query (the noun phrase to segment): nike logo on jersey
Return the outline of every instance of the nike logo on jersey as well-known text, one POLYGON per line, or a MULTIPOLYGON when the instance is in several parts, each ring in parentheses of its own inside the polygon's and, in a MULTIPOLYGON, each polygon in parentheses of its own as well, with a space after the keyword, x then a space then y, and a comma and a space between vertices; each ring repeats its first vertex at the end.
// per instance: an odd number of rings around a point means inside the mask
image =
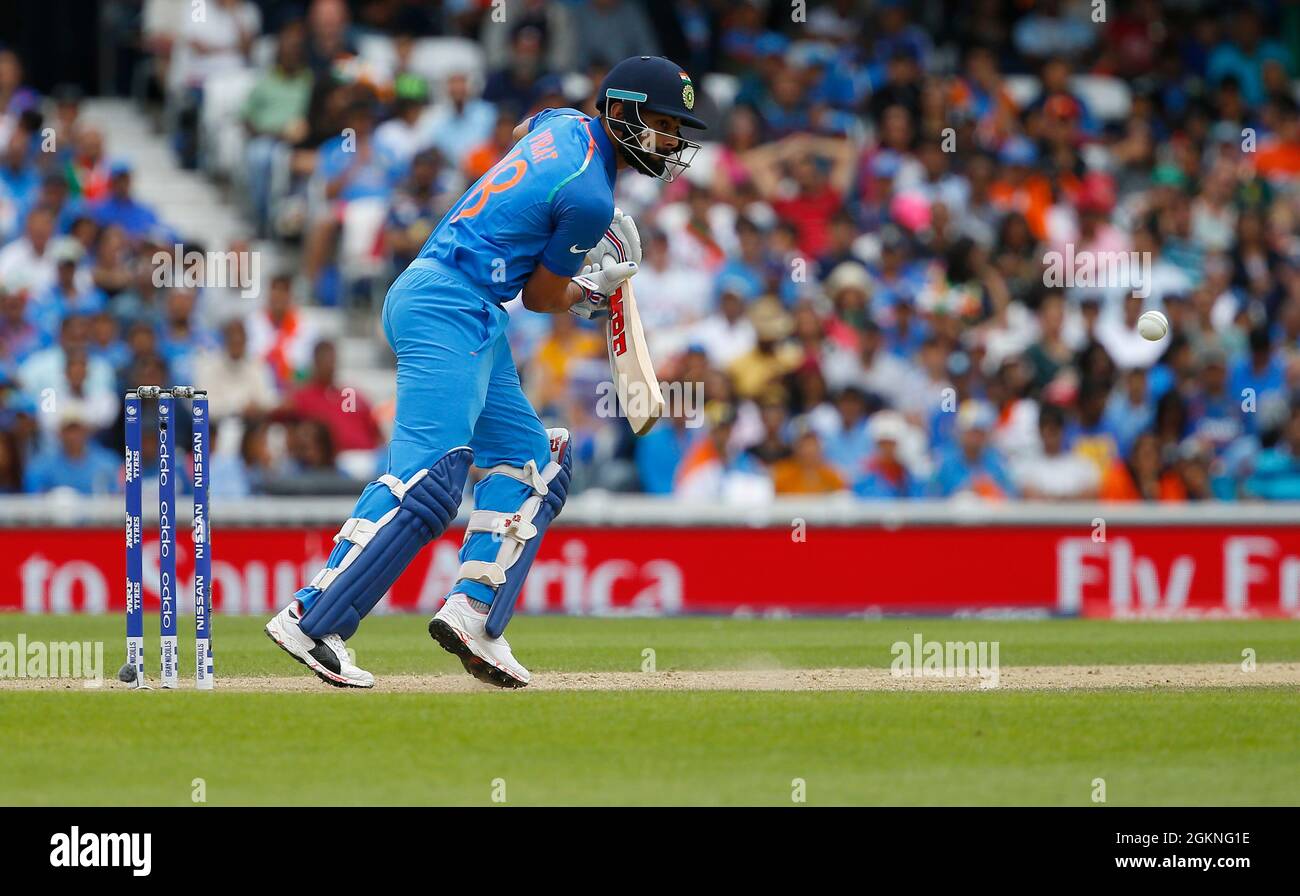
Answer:
POLYGON ((577 247, 575 243, 571 247, 569 251, 574 254, 578 254, 582 255, 589 251, 591 247, 585 249, 577 247))

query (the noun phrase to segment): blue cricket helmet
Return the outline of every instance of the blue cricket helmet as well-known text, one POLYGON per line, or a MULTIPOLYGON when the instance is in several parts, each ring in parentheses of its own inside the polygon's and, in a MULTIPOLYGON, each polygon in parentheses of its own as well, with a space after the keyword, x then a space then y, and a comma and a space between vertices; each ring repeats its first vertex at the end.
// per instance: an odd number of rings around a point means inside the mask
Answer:
POLYGON ((637 102, 642 109, 679 118, 685 126, 697 129, 707 129, 706 124, 693 113, 696 97, 694 82, 682 67, 667 58, 659 56, 638 56, 625 59, 611 68, 602 82, 597 97, 598 108, 604 110, 608 99, 637 102))

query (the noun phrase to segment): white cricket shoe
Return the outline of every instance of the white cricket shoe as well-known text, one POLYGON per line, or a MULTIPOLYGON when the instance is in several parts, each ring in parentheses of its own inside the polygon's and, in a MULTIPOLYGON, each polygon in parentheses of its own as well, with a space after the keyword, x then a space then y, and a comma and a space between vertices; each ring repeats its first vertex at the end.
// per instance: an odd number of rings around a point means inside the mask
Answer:
POLYGON ((486 635, 485 628, 487 616, 474 609, 465 595, 457 593, 450 596, 429 624, 429 632, 441 647, 459 658, 467 671, 480 681, 504 688, 522 688, 528 684, 531 677, 529 671, 516 661, 505 637, 491 638, 486 635))
POLYGON ((301 629, 298 600, 293 600, 288 606, 269 621, 265 627, 266 634, 289 655, 312 670, 321 680, 336 687, 371 688, 375 682, 371 673, 358 667, 352 662, 343 639, 336 634, 331 634, 322 639, 314 639, 301 629))

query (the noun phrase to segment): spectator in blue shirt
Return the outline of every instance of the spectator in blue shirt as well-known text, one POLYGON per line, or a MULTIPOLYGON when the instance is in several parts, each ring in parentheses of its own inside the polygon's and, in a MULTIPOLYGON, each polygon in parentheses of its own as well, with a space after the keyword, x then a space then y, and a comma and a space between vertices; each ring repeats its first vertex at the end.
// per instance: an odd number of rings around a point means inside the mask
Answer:
POLYGON ((841 474, 847 482, 854 482, 862 473, 874 447, 869 428, 870 401, 866 392, 856 387, 846 387, 835 397, 834 404, 839 416, 839 430, 823 438, 823 455, 841 474))
POLYGON ((120 159, 112 162, 109 169, 108 196, 90 206, 90 212, 99 227, 118 226, 133 239, 143 238, 158 227, 159 220, 153 209, 132 197, 132 169, 129 162, 120 159))
POLYGON ((1258 107, 1266 101, 1264 70, 1268 64, 1281 65, 1285 71, 1290 66, 1286 47, 1278 41, 1264 39, 1258 12, 1248 4, 1234 10, 1231 19, 1232 40, 1216 48, 1209 56, 1207 76, 1212 86, 1216 86, 1225 79, 1233 79, 1239 86, 1243 97, 1249 106, 1258 107))
POLYGON ((870 499, 902 499, 920 497, 923 491, 922 484, 912 474, 899 455, 899 448, 907 428, 904 418, 896 412, 883 410, 873 415, 869 428, 875 443, 875 449, 868 458, 860 475, 852 484, 852 491, 860 497, 870 499))
POLYGON ((84 495, 109 494, 120 491, 121 459, 114 453, 91 440, 89 427, 83 418, 80 407, 73 401, 64 400, 60 412, 60 423, 57 439, 52 445, 32 459, 24 473, 24 483, 26 492, 43 493, 58 488, 67 488, 84 495))
POLYGON ((957 414, 958 445, 941 456, 928 488, 929 494, 936 497, 950 497, 960 494, 969 494, 987 499, 998 500, 1016 496, 1016 490, 999 453, 990 443, 990 434, 995 422, 994 412, 986 402, 968 401, 963 403, 957 414))
POLYGON ((1283 394, 1286 388, 1285 375, 1285 364, 1280 353, 1272 349, 1269 331, 1261 325, 1250 332, 1248 353, 1231 364, 1229 375, 1229 393, 1245 406, 1254 408, 1252 412, 1245 415, 1244 423, 1247 431, 1253 433, 1257 430, 1258 416, 1255 412, 1265 403, 1283 394))
POLYGON ((1103 416, 1103 425, 1116 435, 1120 456, 1125 457, 1129 455, 1137 436, 1151 428, 1155 418, 1155 402, 1150 394, 1146 369, 1133 368, 1123 374, 1121 382, 1108 398, 1103 416))
POLYGON ((1300 500, 1300 403, 1294 405, 1281 438, 1278 443, 1260 453, 1256 460, 1254 470, 1244 483, 1243 490, 1246 497, 1268 500, 1300 500))
POLYGON ((71 315, 91 315, 99 313, 106 307, 107 299, 104 293, 92 284, 85 284, 83 289, 78 283, 78 265, 86 253, 76 238, 62 237, 53 242, 51 250, 56 266, 56 280, 52 286, 36 296, 29 308, 29 313, 47 341, 52 342, 57 335, 61 321, 71 315))
POLYGON ((334 243, 346 217, 348 204, 360 200, 388 200, 394 188, 406 174, 404 167, 385 149, 373 141, 374 113, 366 102, 355 102, 350 108, 346 117, 347 126, 343 133, 326 141, 320 148, 317 171, 324 184, 325 197, 330 209, 312 225, 304 254, 303 267, 309 283, 315 285, 318 276, 333 257, 334 243))

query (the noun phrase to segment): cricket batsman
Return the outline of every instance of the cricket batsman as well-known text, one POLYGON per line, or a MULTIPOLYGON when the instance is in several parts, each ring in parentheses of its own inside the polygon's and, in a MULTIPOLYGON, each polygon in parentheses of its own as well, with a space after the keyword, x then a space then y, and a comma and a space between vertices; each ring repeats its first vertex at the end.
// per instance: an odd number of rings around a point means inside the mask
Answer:
POLYGON ((418 552, 455 520, 471 464, 483 469, 462 547, 458 579, 428 627, 432 637, 477 679, 505 689, 527 686, 531 674, 514 656, 503 634, 546 529, 564 506, 572 467, 567 429, 545 429, 525 396, 507 341, 505 303, 520 294, 527 310, 544 313, 572 312, 591 319, 607 313, 608 296, 636 271, 642 255, 636 224, 614 207, 615 174, 625 167, 669 182, 689 166, 700 145, 680 136, 680 127, 705 128, 693 114, 694 86, 685 72, 667 58, 639 56, 614 65, 598 90, 596 118, 568 108, 543 110, 515 127, 513 149, 463 195, 439 223, 416 258, 391 286, 382 309, 382 328, 397 358, 396 419, 385 474, 367 485, 336 537, 326 565, 264 629, 281 648, 327 683, 341 687, 372 688, 375 678, 350 660, 345 643, 418 552))

